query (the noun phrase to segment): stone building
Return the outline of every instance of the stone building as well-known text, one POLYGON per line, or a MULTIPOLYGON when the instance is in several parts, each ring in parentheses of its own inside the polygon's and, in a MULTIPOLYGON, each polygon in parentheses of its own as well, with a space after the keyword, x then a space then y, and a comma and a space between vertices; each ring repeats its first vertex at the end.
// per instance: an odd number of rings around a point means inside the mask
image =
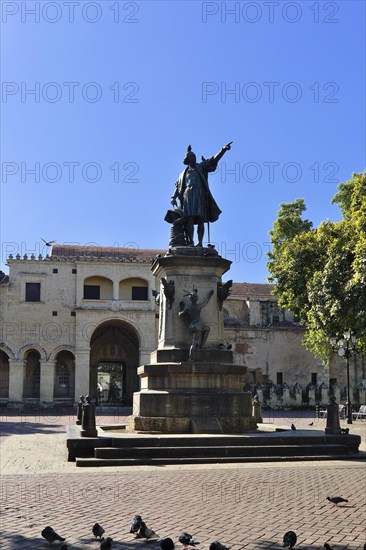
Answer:
MULTIPOLYGON (((153 293, 160 287, 151 270, 151 264, 158 254, 165 255, 165 250, 127 249, 54 245, 50 257, 8 257, 9 275, 0 272, 0 402, 14 407, 21 403, 38 404, 72 404, 84 393, 97 394, 100 404, 131 404, 133 392, 139 390, 138 366, 147 363, 157 344, 158 312, 153 293)), ((258 393, 264 402, 273 407, 294 406, 328 401, 330 386, 340 400, 344 397, 346 364, 337 358, 328 369, 301 345, 305 329, 297 323, 289 311, 280 310, 270 284, 234 283, 229 296, 223 306, 226 345, 231 344, 236 362, 246 365, 244 388, 258 393)), ((350 372, 354 403, 365 403, 365 363, 359 356, 351 360, 350 372)))

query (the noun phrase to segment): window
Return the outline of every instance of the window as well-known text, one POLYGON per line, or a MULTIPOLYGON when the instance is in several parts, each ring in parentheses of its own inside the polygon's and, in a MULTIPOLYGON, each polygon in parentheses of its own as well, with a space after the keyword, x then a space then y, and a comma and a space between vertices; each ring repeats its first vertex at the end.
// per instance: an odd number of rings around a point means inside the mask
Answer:
POLYGON ((97 300, 101 299, 100 298, 100 286, 98 285, 84 285, 84 299, 97 300))
POLYGON ((313 385, 317 385, 317 373, 311 373, 311 384, 313 385))
POLYGON ((52 316, 57 316, 58 314, 58 312, 56 311, 52 311, 52 316))
POLYGON ((330 387, 336 386, 337 384, 337 378, 330 378, 329 383, 330 383, 330 387))
POLYGON ((283 384, 283 373, 281 372, 277 372, 277 384, 283 384))
POLYGON ((72 270, 72 274, 76 274, 77 273, 77 269, 73 268, 72 270))
POLYGON ((57 274, 58 273, 58 269, 56 268, 53 269, 53 274, 57 274))
POLYGON ((63 364, 59 365, 57 365, 56 370, 56 375, 58 378, 58 383, 61 385, 65 385, 69 384, 69 372, 67 367, 63 364))
POLYGON ((132 300, 148 300, 148 288, 146 287, 136 287, 132 286, 132 300))
POLYGON ((25 296, 25 301, 30 302, 39 302, 40 300, 40 290, 41 284, 39 283, 26 283, 25 296))

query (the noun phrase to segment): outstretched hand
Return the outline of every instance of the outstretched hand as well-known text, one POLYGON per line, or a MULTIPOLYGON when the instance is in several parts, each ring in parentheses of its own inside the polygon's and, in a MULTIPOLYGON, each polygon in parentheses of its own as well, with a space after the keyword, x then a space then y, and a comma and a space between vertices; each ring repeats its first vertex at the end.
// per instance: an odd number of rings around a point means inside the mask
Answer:
POLYGON ((234 142, 232 141, 230 142, 222 148, 225 149, 223 150, 227 151, 231 149, 231 144, 234 142))

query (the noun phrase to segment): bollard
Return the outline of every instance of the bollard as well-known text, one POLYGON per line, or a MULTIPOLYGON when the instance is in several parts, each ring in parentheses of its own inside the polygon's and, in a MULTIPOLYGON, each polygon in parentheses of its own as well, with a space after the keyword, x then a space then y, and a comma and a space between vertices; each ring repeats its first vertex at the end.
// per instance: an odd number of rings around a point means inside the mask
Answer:
POLYGON ((253 397, 252 402, 252 414, 255 418, 257 423, 263 423, 263 419, 261 413, 261 404, 258 398, 257 394, 253 397))
POLYGON ((91 398, 89 395, 85 397, 85 402, 83 406, 82 418, 81 437, 97 437, 96 421, 95 416, 95 405, 91 402, 91 398))
POLYGON ((76 423, 77 425, 81 425, 82 421, 82 414, 83 406, 85 402, 85 397, 82 395, 81 395, 78 403, 77 404, 77 418, 76 423))
POLYGON ((339 416, 339 407, 334 396, 330 396, 330 401, 327 406, 327 421, 325 431, 326 434, 333 434, 340 435, 341 433, 340 423, 339 416))

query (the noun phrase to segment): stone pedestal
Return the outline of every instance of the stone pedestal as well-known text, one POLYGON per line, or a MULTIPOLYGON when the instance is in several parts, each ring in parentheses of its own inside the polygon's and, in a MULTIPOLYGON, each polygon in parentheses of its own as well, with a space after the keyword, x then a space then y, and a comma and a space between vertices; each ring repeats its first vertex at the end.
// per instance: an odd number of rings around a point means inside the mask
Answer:
POLYGON ((256 421, 252 414, 251 395, 243 392, 246 366, 233 364, 233 355, 224 341, 224 334, 222 304, 221 277, 229 268, 231 262, 222 258, 211 248, 180 247, 172 250, 165 256, 156 260, 152 267, 154 274, 169 283, 169 290, 161 283, 159 302, 159 333, 157 350, 151 354, 151 363, 137 369, 141 380, 141 391, 134 394, 133 413, 129 425, 131 430, 147 432, 178 433, 239 433, 256 429, 256 421), (179 315, 193 290, 197 288, 198 304, 205 303, 200 312, 200 320, 210 330, 204 349, 196 349, 190 353, 192 342, 191 320, 189 315, 179 315))

